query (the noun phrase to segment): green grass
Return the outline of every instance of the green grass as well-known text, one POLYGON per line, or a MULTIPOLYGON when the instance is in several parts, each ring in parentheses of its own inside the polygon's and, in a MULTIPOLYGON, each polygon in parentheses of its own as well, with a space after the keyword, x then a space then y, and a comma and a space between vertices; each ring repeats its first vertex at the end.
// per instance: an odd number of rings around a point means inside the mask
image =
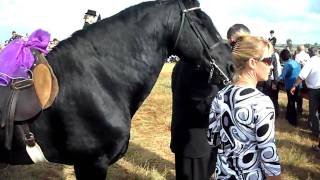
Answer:
MULTIPOLYGON (((174 157, 169 148, 170 138, 171 107, 171 72, 174 64, 165 64, 165 65, 156 84, 151 93, 133 119, 132 124, 130 145, 125 157, 120 160, 109 168, 108 178, 112 180, 117 180, 121 179, 130 180, 163 180, 167 179, 171 180, 175 179, 174 164, 174 157)), ((304 101, 304 112, 299 121, 299 126, 296 128, 290 125, 284 118, 286 103, 286 94, 280 93, 279 97, 280 111, 280 115, 276 120, 276 137, 277 145, 282 167, 282 179, 289 180, 320 180, 320 153, 316 153, 311 149, 311 145, 317 143, 317 139, 311 136, 306 124, 308 111, 308 101, 304 101)), ((0 179, 14 179, 12 180, 28 179, 37 180, 50 179, 58 180, 62 179, 71 180, 75 179, 72 166, 53 164, 38 164, 40 165, 18 166, 9 166, 0 170, 0 179)))

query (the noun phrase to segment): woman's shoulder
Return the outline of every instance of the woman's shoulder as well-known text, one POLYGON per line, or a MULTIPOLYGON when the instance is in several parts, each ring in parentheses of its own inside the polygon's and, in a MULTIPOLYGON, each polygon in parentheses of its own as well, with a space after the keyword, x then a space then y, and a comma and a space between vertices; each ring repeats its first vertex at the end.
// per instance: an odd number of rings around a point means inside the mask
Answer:
POLYGON ((235 100, 233 102, 246 100, 254 98, 255 99, 264 99, 268 97, 268 96, 265 95, 255 87, 249 86, 240 86, 232 84, 227 86, 218 92, 218 97, 222 97, 235 100))

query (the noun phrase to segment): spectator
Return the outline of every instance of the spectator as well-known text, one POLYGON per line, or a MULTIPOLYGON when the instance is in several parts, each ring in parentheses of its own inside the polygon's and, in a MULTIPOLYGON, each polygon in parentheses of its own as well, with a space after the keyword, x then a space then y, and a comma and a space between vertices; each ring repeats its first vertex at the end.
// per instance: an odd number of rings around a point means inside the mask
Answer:
POLYGON ((310 58, 309 54, 305 52, 305 48, 304 45, 299 45, 297 48, 297 54, 295 55, 295 59, 301 66, 302 68, 304 64, 309 60, 310 60, 310 58))
MULTIPOLYGON (((299 45, 296 52, 297 52, 295 56, 295 60, 301 65, 301 69, 307 61, 310 60, 310 56, 309 54, 305 52, 305 48, 304 45, 299 45)), ((302 96, 297 97, 302 99, 299 99, 299 102, 302 102, 301 107, 303 106, 303 100, 302 96)), ((298 113, 300 114, 298 115, 301 115, 303 111, 303 109, 304 108, 300 108, 298 113)))
POLYGON ((270 41, 274 48, 276 46, 276 42, 277 40, 275 36, 274 35, 274 30, 271 30, 270 33, 270 38, 268 39, 269 41, 269 43, 270 41))
POLYGON ((17 31, 12 31, 12 36, 9 40, 8 43, 9 43, 16 39, 22 38, 23 37, 15 32, 17 31))
MULTIPOLYGON (((291 90, 289 91, 293 94, 297 91, 297 87, 300 86, 301 83, 304 79, 308 89, 309 103, 309 111, 308 122, 313 134, 318 137, 320 137, 320 126, 318 114, 319 114, 318 109, 320 102, 320 61, 319 52, 318 48, 314 47, 311 50, 311 54, 312 58, 308 61, 306 62, 294 84, 291 86, 291 90)), ((319 146, 320 148, 320 143, 319 146)))
POLYGON ((55 38, 51 41, 50 42, 48 46, 48 51, 51 51, 54 47, 58 45, 59 41, 57 38, 55 38))
POLYGON ((227 36, 228 42, 231 46, 232 47, 233 47, 235 43, 237 38, 240 36, 248 34, 250 34, 250 32, 249 28, 242 24, 235 24, 229 28, 227 32, 227 36))
POLYGON ((286 42, 287 46, 286 44, 286 48, 290 53, 292 57, 294 55, 293 44, 291 39, 287 39, 286 42))
POLYGON ((27 32, 24 37, 21 38, 25 41, 28 41, 29 36, 27 32))
POLYGON ((267 82, 268 88, 268 95, 272 101, 274 105, 275 109, 276 116, 278 116, 279 112, 278 96, 280 88, 279 87, 279 76, 280 76, 282 72, 282 68, 280 62, 280 58, 278 52, 279 51, 275 48, 274 47, 274 51, 271 57, 272 57, 272 63, 274 67, 271 71, 267 82))
POLYGON ((218 147, 218 155, 217 159, 215 179, 251 179, 255 180, 270 179, 280 179, 281 170, 274 137, 275 133, 275 127, 274 123, 275 119, 273 104, 269 97, 265 95, 255 88, 258 81, 266 81, 272 66, 272 61, 271 56, 273 48, 270 42, 262 38, 253 36, 243 36, 238 38, 232 52, 235 62, 237 74, 237 81, 221 90, 213 100, 210 112, 209 119, 208 139, 210 145, 218 147))
POLYGON ((96 15, 97 17, 96 11, 92 10, 89 9, 89 11, 88 9, 84 16, 84 24, 83 29, 85 29, 90 25, 96 22, 96 15))
POLYGON ((298 112, 300 112, 302 108, 302 104, 301 99, 302 101, 300 90, 302 86, 300 83, 300 85, 296 87, 296 90, 294 94, 291 94, 290 90, 293 85, 294 85, 295 81, 299 74, 301 70, 301 67, 296 60, 291 59, 291 55, 289 51, 285 49, 281 51, 280 55, 281 59, 285 62, 282 72, 280 76, 280 80, 284 81, 285 87, 287 94, 288 101, 287 105, 286 118, 292 126, 297 126, 297 118, 298 112))

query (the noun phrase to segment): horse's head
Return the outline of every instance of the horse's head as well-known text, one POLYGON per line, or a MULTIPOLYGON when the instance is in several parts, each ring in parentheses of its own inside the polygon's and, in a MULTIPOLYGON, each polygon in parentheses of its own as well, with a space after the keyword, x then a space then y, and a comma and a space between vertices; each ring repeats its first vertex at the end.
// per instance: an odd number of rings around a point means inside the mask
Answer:
POLYGON ((209 16, 200 9, 199 4, 197 0, 176 0, 176 8, 172 9, 180 13, 176 13, 170 18, 174 18, 172 33, 173 31, 172 40, 174 46, 172 47, 173 53, 179 56, 181 60, 187 60, 199 66, 202 66, 210 72, 210 76, 220 77, 220 79, 226 84, 231 78, 234 70, 230 47, 221 41, 222 39, 219 33, 214 26, 209 16))

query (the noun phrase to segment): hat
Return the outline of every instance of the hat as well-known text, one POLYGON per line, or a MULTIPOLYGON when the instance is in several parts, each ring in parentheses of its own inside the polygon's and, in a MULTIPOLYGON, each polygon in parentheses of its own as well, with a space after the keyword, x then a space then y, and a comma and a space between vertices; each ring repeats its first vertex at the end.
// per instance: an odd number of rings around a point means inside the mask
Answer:
POLYGON ((271 30, 270 33, 274 33, 274 30, 271 30))
POLYGON ((85 14, 87 15, 96 16, 96 11, 88 9, 86 13, 85 14))

